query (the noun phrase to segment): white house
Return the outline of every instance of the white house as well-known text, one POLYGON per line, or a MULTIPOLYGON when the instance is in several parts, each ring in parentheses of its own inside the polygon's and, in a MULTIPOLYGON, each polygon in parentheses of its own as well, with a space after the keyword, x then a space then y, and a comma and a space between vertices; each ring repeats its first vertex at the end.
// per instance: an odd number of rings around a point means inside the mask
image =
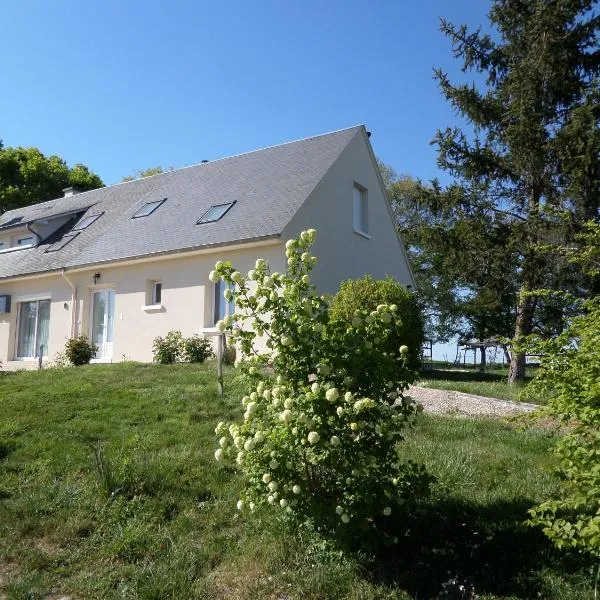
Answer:
POLYGON ((336 292, 341 281, 370 274, 379 279, 389 274, 405 285, 414 285, 402 243, 397 235, 367 132, 362 125, 351 128, 82 193, 66 189, 64 197, 8 212, 0 216, 0 359, 4 365, 33 365, 40 352, 50 360, 70 338, 85 333, 99 346, 97 361, 152 360, 152 338, 179 329, 186 335, 203 332, 231 309, 207 276, 217 260, 231 260, 238 269, 247 271, 259 256, 268 259, 273 270, 285 271, 285 241, 307 228, 315 228, 319 235, 313 251, 320 258, 313 279, 320 292, 336 292))

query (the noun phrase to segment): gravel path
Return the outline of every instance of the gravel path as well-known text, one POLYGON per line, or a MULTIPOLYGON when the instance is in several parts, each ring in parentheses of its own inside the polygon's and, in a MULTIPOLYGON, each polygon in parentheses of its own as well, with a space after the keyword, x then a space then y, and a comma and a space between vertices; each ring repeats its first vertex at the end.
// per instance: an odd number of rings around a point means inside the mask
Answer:
POLYGON ((491 398, 454 391, 442 390, 417 386, 411 386, 406 393, 416 401, 422 404, 426 412, 441 413, 447 413, 451 412, 463 415, 485 415, 508 416, 532 412, 540 407, 533 404, 491 398))

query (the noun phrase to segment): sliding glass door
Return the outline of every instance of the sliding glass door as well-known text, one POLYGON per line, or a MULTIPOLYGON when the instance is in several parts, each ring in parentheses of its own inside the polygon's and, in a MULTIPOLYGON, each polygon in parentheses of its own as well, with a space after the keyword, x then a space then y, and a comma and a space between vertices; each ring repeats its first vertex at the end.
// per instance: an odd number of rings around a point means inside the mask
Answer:
POLYGON ((33 358, 41 355, 48 356, 49 318, 50 320, 50 300, 37 300, 19 303, 18 322, 17 353, 17 358, 33 358))

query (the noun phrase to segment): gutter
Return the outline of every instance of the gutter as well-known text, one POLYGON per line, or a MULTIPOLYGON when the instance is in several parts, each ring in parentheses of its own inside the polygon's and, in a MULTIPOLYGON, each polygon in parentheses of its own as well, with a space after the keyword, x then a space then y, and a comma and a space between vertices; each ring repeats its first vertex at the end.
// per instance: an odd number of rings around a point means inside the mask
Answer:
MULTIPOLYGON (((198 247, 198 246, 181 249, 176 249, 128 257, 114 258, 80 265, 76 265, 23 274, 11 275, 0 278, 0 283, 5 281, 10 282, 51 276, 67 272, 78 273, 105 267, 116 267, 133 265, 145 262, 152 262, 207 254, 211 254, 216 250, 222 248, 233 251, 242 249, 274 245, 281 242, 281 234, 273 234, 264 236, 242 240, 219 242, 198 247)), ((23 250, 22 246, 15 249, 23 250)))
POLYGON ((76 313, 77 291, 77 287, 71 282, 66 275, 66 270, 64 267, 61 271, 61 274, 70 287, 72 292, 71 301, 71 325, 70 338, 72 339, 76 337, 76 313))

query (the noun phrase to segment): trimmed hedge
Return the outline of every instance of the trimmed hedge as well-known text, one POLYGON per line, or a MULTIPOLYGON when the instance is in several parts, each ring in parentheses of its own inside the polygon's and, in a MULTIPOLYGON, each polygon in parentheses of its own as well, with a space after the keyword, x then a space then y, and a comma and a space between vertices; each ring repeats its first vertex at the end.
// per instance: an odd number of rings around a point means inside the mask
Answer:
POLYGON ((379 304, 396 304, 401 318, 401 326, 395 330, 394 335, 389 338, 389 345, 396 350, 401 344, 409 347, 408 360, 408 366, 415 371, 419 368, 421 348, 424 338, 423 318, 416 299, 411 292, 390 276, 383 280, 376 280, 369 275, 359 279, 349 280, 342 282, 340 289, 333 299, 331 315, 332 319, 340 319, 351 321, 356 310, 365 310, 374 311, 379 304))

